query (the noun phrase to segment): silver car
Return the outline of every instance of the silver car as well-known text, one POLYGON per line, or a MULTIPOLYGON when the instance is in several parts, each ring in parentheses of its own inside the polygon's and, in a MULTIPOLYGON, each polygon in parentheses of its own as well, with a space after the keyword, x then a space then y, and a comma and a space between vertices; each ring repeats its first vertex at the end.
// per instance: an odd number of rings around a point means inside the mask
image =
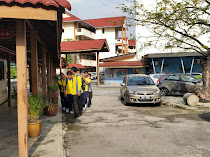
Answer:
POLYGON ((123 82, 121 85, 121 89, 120 89, 122 101, 123 99, 126 106, 127 105, 130 103, 148 103, 159 104, 161 101, 161 96, 159 88, 155 85, 153 81, 148 75, 136 74, 137 75, 133 74, 132 75, 128 75, 125 77, 124 78, 123 82))

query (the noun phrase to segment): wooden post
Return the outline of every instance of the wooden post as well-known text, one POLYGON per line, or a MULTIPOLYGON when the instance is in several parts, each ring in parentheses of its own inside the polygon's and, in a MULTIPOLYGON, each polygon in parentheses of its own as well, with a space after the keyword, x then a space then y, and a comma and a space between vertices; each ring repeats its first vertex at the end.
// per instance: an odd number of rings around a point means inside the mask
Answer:
POLYGON ((34 95, 38 95, 38 60, 37 45, 37 41, 36 32, 35 34, 34 30, 31 29, 30 33, 30 37, 31 53, 31 72, 32 88, 32 93, 33 97, 34 95))
POLYGON ((47 55, 47 86, 51 85, 50 84, 50 57, 48 53, 47 55))
POLYGON ((77 58, 75 53, 74 56, 74 63, 77 64, 77 58))
POLYGON ((68 55, 66 53, 66 74, 67 76, 68 68, 68 55))
POLYGON ((99 52, 97 52, 97 85, 100 86, 100 82, 99 69, 99 52))
POLYGON ((19 157, 28 157, 28 115, 27 96, 27 63, 26 36, 26 22, 23 20, 17 20, 16 27, 16 54, 17 74, 17 99, 18 125, 18 135, 19 153, 19 157))
POLYGON ((45 48, 42 48, 42 71, 41 69, 42 75, 42 94, 44 99, 44 103, 46 103, 47 94, 47 90, 46 77, 46 52, 45 48))
POLYGON ((11 61, 11 56, 12 55, 8 54, 7 67, 7 72, 8 86, 8 107, 11 107, 11 69, 10 65, 11 61))
MULTIPOLYGON (((126 43, 125 51, 125 54, 129 53, 128 52, 128 47, 126 46, 128 46, 126 43)), ((126 31, 126 27, 125 29, 125 38, 126 42, 127 43, 126 31)))
POLYGON ((123 56, 123 52, 124 48, 123 49, 124 43, 123 42, 124 38, 124 34, 123 30, 124 32, 123 27, 122 25, 122 54, 123 56))
POLYGON ((54 81, 55 69, 52 57, 51 60, 51 84, 55 82, 54 81))
POLYGON ((60 75, 62 72, 62 58, 60 53, 60 75))

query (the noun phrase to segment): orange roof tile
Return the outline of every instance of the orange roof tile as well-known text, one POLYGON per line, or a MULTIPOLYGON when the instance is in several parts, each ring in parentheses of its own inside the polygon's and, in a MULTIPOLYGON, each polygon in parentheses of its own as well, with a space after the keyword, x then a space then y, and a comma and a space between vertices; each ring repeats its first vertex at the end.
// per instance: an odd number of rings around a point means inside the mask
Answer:
POLYGON ((93 19, 83 20, 86 22, 92 25, 97 28, 101 28, 112 27, 122 27, 124 23, 126 17, 124 16, 120 16, 122 17, 115 17, 107 18, 93 19))
MULTIPOLYGON (((102 48, 103 49, 104 44, 107 43, 106 40, 107 39, 100 39, 96 40, 84 40, 80 41, 64 42, 61 43, 61 51, 63 52, 68 51, 66 52, 71 52, 88 51, 99 50, 99 52, 102 48)), ((109 49, 108 47, 107 50, 109 49)))

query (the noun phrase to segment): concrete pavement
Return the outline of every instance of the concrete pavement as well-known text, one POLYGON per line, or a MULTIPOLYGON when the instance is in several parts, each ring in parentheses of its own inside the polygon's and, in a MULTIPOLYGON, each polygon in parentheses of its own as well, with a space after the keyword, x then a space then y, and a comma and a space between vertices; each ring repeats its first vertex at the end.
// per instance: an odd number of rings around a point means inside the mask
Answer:
POLYGON ((210 131, 209 127, 210 123, 210 113, 203 113, 195 111, 172 108, 161 106, 148 105, 134 106, 124 106, 119 99, 119 89, 115 88, 100 88, 94 87, 93 106, 84 113, 83 116, 75 120, 68 115, 64 116, 64 123, 63 127, 65 131, 64 145, 65 151, 65 155, 68 157, 170 157, 175 157, 179 156, 184 157, 196 156, 201 157, 206 157, 210 156, 210 151, 209 147, 210 143, 210 131))
MULTIPOLYGON (((37 138, 29 138, 29 156, 34 157, 63 157, 63 147, 62 118, 61 109, 59 109, 59 113, 54 117, 49 117, 44 115, 40 118, 42 121, 42 128, 41 135, 37 138)), ((17 114, 16 110, 12 109, 9 109, 5 103, 3 106, 0 106, 0 125, 1 123, 0 132, 0 156, 3 157, 17 157, 18 155, 18 142, 17 121, 17 114)))

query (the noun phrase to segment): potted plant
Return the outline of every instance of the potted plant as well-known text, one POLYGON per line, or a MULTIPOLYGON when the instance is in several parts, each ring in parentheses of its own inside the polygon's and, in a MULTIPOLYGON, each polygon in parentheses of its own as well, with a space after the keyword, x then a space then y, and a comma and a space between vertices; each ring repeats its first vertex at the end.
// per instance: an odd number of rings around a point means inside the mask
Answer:
POLYGON ((32 137, 38 137, 40 134, 42 126, 42 122, 41 121, 39 118, 40 114, 40 112, 44 107, 45 109, 46 104, 41 103, 42 99, 42 97, 40 96, 29 96, 28 99, 28 128, 29 136, 32 137))
POLYGON ((49 86, 48 85, 49 99, 49 105, 46 106, 45 111, 48 116, 56 116, 56 115, 58 111, 58 98, 59 88, 57 83, 55 83, 53 84, 49 86))

